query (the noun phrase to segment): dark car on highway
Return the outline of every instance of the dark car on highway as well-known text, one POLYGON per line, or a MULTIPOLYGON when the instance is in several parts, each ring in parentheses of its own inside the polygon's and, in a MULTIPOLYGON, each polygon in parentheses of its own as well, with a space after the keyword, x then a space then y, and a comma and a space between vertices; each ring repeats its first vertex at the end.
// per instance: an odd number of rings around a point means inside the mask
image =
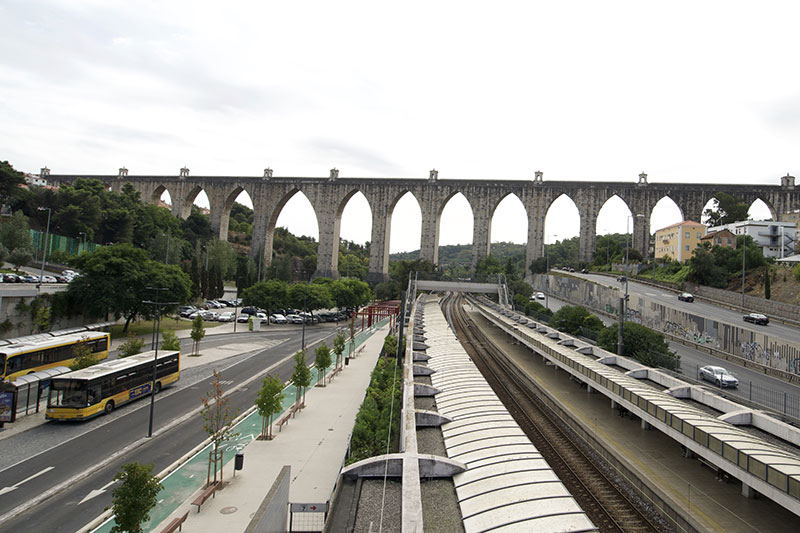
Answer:
POLYGON ((685 292, 678 295, 678 299, 681 301, 689 302, 693 302, 695 300, 694 299, 693 295, 687 292, 685 292))
POLYGON ((768 325, 769 321, 768 317, 762 314, 756 313, 751 313, 742 317, 745 322, 753 323, 759 325, 768 325))

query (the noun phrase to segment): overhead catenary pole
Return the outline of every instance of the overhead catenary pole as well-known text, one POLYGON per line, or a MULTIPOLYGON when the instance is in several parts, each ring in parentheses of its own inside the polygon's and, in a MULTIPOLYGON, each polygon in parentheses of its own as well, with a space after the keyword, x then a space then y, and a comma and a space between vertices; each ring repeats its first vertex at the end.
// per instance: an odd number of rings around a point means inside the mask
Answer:
POLYGON ((40 276, 39 281, 37 285, 37 292, 39 292, 41 287, 44 270, 47 254, 47 248, 49 233, 49 228, 51 212, 51 208, 47 207, 38 207, 37 210, 42 211, 46 210, 48 212, 45 237, 44 240, 43 253, 40 276))

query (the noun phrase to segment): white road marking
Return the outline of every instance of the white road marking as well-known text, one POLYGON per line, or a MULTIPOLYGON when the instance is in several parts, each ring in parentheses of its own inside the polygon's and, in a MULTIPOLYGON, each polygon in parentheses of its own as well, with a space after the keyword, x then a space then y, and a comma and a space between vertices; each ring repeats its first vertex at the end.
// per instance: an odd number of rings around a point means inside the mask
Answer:
POLYGON ((112 481, 108 483, 99 489, 95 489, 89 492, 89 494, 81 500, 78 504, 79 505, 98 496, 106 491, 106 489, 118 481, 113 479, 112 481))
POLYGON ((17 489, 21 485, 26 482, 31 480, 55 468, 50 466, 35 474, 9 487, 5 487, 0 490, 0 495, 10 492, 17 489))

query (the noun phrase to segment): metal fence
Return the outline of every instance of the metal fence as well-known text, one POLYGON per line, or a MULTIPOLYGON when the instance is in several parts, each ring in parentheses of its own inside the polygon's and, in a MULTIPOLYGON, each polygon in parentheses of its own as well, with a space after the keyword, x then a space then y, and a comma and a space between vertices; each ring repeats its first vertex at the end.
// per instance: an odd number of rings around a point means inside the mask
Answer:
MULTIPOLYGON (((800 419, 800 396, 784 391, 775 390, 753 382, 748 380, 739 379, 738 387, 734 388, 724 388, 724 391, 730 396, 743 399, 757 405, 795 419, 800 419)), ((694 375, 698 382, 723 390, 723 387, 701 380, 699 370, 699 365, 694 365, 694 375)))

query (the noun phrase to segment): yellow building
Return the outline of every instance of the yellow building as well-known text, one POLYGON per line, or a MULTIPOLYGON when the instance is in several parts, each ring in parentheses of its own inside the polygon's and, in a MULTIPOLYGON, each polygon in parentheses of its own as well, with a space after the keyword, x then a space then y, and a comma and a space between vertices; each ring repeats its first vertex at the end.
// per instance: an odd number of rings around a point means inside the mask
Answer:
POLYGON ((667 257, 677 261, 684 262, 690 258, 694 249, 700 245, 702 237, 706 234, 706 226, 697 222, 687 220, 674 224, 656 231, 654 238, 654 255, 656 259, 667 257))

